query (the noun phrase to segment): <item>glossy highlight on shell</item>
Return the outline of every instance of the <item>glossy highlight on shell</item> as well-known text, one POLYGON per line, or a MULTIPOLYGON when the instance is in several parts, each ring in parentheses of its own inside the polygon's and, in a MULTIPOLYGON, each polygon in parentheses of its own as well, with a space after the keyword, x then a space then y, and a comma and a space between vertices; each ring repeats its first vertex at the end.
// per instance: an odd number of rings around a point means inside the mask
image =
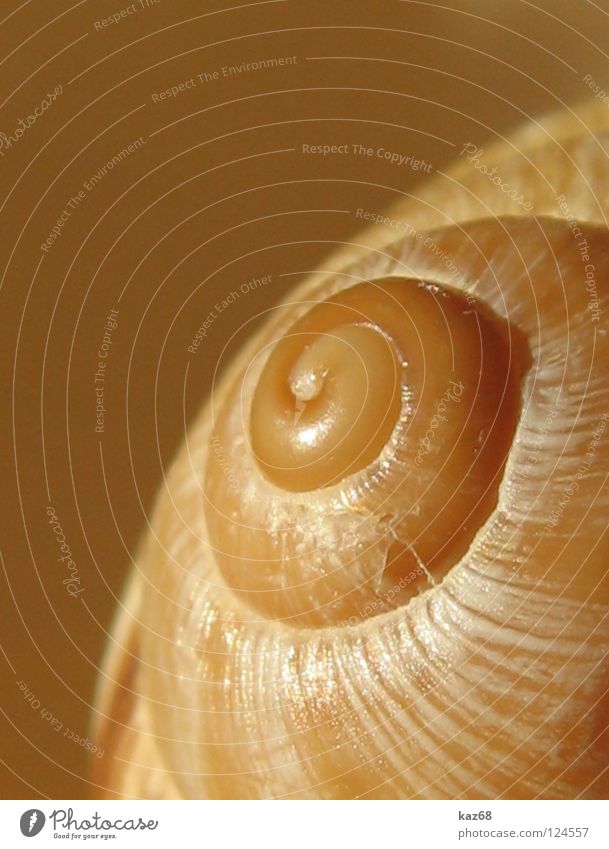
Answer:
POLYGON ((410 222, 422 238, 386 236, 376 230, 337 254, 332 271, 311 275, 289 294, 223 375, 165 480, 116 628, 99 694, 97 735, 117 757, 97 779, 110 795, 200 798, 596 798, 609 791, 607 522, 609 459, 608 297, 609 233, 605 225, 609 166, 597 140, 609 141, 609 122, 597 105, 580 111, 593 136, 562 116, 551 116, 536 135, 526 131, 488 154, 512 185, 525 187, 534 211, 524 210, 462 161, 390 213, 410 222), (577 217, 589 262, 557 202, 560 196, 577 217), (598 316, 591 313, 585 267, 594 266, 598 316))

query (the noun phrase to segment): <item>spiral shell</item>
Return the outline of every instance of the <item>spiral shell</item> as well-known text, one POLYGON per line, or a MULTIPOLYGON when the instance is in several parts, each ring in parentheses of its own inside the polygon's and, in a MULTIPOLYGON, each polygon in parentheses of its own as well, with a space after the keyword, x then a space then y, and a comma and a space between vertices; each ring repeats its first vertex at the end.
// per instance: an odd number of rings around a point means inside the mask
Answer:
POLYGON ((508 182, 525 190, 534 207, 530 215, 463 161, 390 214, 410 222, 418 235, 382 242, 376 229, 334 260, 335 273, 312 275, 281 304, 216 387, 167 477, 129 591, 105 670, 117 684, 100 692, 98 733, 122 766, 98 778, 112 792, 136 796, 374 798, 604 797, 609 788, 606 681, 609 601, 606 556, 609 399, 607 326, 609 241, 604 219, 607 202, 607 119, 596 106, 580 112, 596 135, 577 133, 565 118, 550 117, 536 135, 526 130, 488 155, 508 182), (599 319, 592 319, 586 269, 593 266, 599 319), (560 214, 560 197, 573 215, 560 214), (544 144, 550 133, 561 142, 544 144))

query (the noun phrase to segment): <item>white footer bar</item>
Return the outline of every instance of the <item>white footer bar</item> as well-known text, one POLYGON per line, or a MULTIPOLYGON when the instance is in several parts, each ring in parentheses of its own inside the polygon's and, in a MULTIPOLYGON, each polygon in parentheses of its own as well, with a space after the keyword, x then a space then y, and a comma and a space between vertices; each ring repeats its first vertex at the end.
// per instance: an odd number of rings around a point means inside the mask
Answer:
POLYGON ((81 845, 139 847, 226 849, 248 849, 259 846, 268 849, 406 849, 413 847, 478 847, 523 847, 577 847, 589 849, 609 848, 609 801, 499 801, 495 802, 421 801, 313 801, 251 802, 229 801, 156 802, 144 801, 0 801, 0 847, 81 845))

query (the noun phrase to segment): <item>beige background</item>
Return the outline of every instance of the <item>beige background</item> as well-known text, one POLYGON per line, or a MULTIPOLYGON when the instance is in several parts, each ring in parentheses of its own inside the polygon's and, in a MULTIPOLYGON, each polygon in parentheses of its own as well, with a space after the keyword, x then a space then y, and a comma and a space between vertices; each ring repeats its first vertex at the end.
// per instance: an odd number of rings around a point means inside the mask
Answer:
POLYGON ((215 368, 231 354, 224 346, 235 331, 248 332, 264 309, 286 293, 299 274, 319 264, 335 244, 355 237, 357 207, 379 211, 425 176, 375 157, 302 155, 302 144, 360 144, 413 156, 441 169, 468 140, 484 144, 530 116, 586 97, 586 74, 609 91, 609 2, 465 2, 446 5, 392 0, 282 0, 250 4, 165 0, 134 11, 99 31, 94 22, 131 7, 123 1, 4 0, 0 11, 2 43, 0 132, 10 135, 57 85, 63 93, 0 157, 2 318, 3 435, 2 642, 2 792, 4 796, 75 798, 96 794, 88 779, 87 750, 69 736, 87 737, 94 684, 111 616, 162 475, 211 384, 215 368), (141 135, 146 142, 104 176, 73 211, 48 254, 40 248, 71 197, 111 158, 141 135), (95 374, 107 313, 119 308, 104 381, 105 431, 95 433, 95 374), (49 502, 56 511, 75 562, 82 592, 71 598, 62 580, 68 576, 45 512, 49 502), (253 276, 272 275, 272 281, 220 312, 213 304, 253 276), (296 64, 222 77, 222 67, 295 55, 296 64), (219 71, 219 78, 187 89, 157 104, 151 95, 203 73, 219 71), (197 329, 211 312, 215 316, 196 355, 186 351, 197 329))

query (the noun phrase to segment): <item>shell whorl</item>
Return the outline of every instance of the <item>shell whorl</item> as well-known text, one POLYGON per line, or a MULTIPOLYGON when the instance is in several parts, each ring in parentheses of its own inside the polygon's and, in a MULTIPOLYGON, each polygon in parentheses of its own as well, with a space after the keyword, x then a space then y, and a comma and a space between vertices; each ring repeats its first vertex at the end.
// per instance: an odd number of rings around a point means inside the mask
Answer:
POLYGON ((477 299, 431 283, 395 276, 352 285, 311 307, 290 326, 293 300, 242 378, 237 378, 216 416, 205 468, 204 497, 207 534, 224 581, 245 604, 267 616, 289 620, 292 625, 327 625, 364 616, 399 606, 421 586, 439 579, 465 552, 475 532, 495 504, 500 473, 514 433, 526 347, 518 333, 491 315, 477 299), (319 395, 304 403, 292 392, 295 369, 308 390, 317 377, 319 395))
MULTIPOLYGON (((601 320, 592 324, 581 249, 568 222, 557 216, 543 183, 535 209, 539 216, 509 214, 517 211, 461 166, 448 196, 445 183, 432 184, 400 212, 424 231, 424 237, 389 241, 336 260, 340 273, 314 275, 291 293, 219 383, 170 472, 141 556, 144 579, 139 581, 138 688, 142 736, 156 740, 150 762, 167 777, 168 794, 212 798, 253 797, 481 798, 603 796, 607 791, 606 687, 609 596, 606 563, 609 451, 608 326, 609 236, 586 197, 578 202, 575 174, 561 161, 554 174, 542 147, 532 146, 526 165, 505 153, 504 167, 515 185, 533 162, 567 195, 574 214, 590 218, 580 226, 597 282, 601 320), (497 217, 480 219, 480 204, 497 217)), ((575 136, 562 150, 578 150, 578 168, 588 167, 588 183, 598 179, 595 146, 575 136)))

